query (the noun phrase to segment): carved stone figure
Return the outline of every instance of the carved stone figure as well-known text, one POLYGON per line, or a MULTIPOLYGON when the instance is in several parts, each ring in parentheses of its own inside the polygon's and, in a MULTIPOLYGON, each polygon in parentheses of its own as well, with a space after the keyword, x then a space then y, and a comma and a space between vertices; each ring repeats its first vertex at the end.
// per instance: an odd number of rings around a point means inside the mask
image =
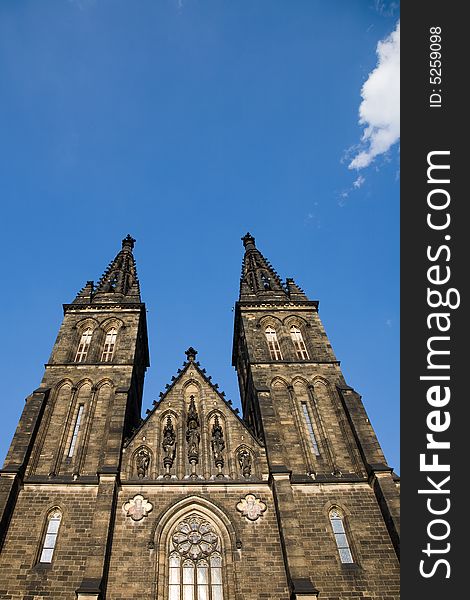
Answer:
POLYGON ((212 436, 211 445, 213 453, 215 464, 218 469, 217 477, 223 477, 222 470, 224 463, 223 455, 222 454, 225 447, 225 443, 223 437, 223 431, 219 421, 218 415, 216 415, 212 429, 212 436))
POLYGON ((243 498, 241 498, 240 502, 236 505, 237 510, 243 514, 248 520, 252 521, 256 521, 266 509, 267 507, 265 503, 261 501, 261 499, 252 494, 248 494, 243 498))
POLYGON ((241 448, 238 453, 238 460, 243 476, 246 478, 250 477, 251 473, 251 468, 252 460, 250 452, 245 448, 241 448))
POLYGON ((162 445, 164 452, 164 456, 163 461, 166 472, 165 474, 165 478, 170 478, 170 470, 172 466, 175 457, 176 449, 176 437, 170 415, 168 415, 165 426, 163 432, 163 438, 162 445))
POLYGON ((194 396, 191 395, 189 409, 187 419, 187 423, 186 440, 188 444, 188 459, 192 467, 191 478, 196 478, 195 467, 199 460, 200 427, 198 414, 196 409, 194 396))
POLYGON ((147 449, 143 448, 137 453, 136 459, 136 463, 137 473, 138 478, 143 478, 147 476, 150 463, 150 455, 147 449))
POLYGON ((136 495, 123 505, 123 510, 126 516, 131 517, 134 521, 138 521, 147 516, 153 509, 153 505, 146 499, 141 495, 136 495))

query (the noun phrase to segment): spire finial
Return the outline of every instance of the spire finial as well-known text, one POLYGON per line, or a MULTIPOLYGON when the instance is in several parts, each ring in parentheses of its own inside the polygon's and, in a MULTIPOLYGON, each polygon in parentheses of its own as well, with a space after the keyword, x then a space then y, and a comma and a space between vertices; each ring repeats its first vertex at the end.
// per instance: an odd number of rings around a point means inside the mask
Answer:
POLYGON ((94 297, 95 300, 101 302, 141 302, 139 286, 135 261, 132 251, 134 246, 135 240, 128 234, 122 241, 122 248, 107 268, 97 284, 94 297))
POLYGON ((243 242, 244 246, 246 250, 253 249, 255 248, 255 239, 248 231, 247 234, 241 238, 243 242))
POLYGON ((188 350, 185 351, 188 361, 192 362, 195 361, 196 355, 197 355, 197 351, 192 347, 189 347, 188 350))
POLYGON ((132 251, 134 247, 134 245, 136 241, 129 233, 122 241, 122 249, 128 248, 132 251))
POLYGON ((240 300, 259 299, 286 300, 287 296, 286 290, 278 275, 269 262, 255 246, 255 238, 248 232, 242 239, 245 249, 242 268, 242 274, 240 286, 240 300))

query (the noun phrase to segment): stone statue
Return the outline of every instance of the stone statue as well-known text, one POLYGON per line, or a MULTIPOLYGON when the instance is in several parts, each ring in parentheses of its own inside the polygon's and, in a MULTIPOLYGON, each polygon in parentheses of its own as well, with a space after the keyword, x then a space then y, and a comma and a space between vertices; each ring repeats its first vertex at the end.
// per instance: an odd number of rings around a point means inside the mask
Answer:
POLYGON ((200 440, 200 434, 198 426, 193 421, 188 424, 188 427, 186 435, 186 439, 188 443, 188 456, 194 456, 198 457, 198 451, 200 440))
POLYGON ((141 448, 137 454, 136 458, 136 462, 137 472, 138 478, 143 478, 147 476, 150 463, 150 455, 147 449, 141 448))
POLYGON ((186 439, 188 446, 188 459, 191 466, 191 478, 196 478, 196 465, 199 461, 200 426, 199 419, 196 408, 194 396, 190 395, 190 402, 187 419, 187 424, 186 439))
POLYGON ((211 445, 213 453, 215 464, 218 469, 217 477, 222 477, 222 469, 224 465, 224 461, 222 453, 225 447, 225 443, 223 437, 223 431, 220 425, 218 415, 216 415, 212 429, 212 436, 211 445))
POLYGON ((164 478, 171 478, 170 471, 175 457, 176 449, 176 437, 170 415, 168 415, 166 423, 163 432, 163 438, 162 445, 164 453, 163 463, 165 468, 165 473, 164 478))
POLYGON ((211 444, 215 459, 221 458, 222 452, 225 447, 225 443, 223 439, 223 433, 222 428, 220 425, 218 416, 216 414, 214 423, 212 429, 212 440, 211 444))
POLYGON ((250 452, 245 448, 241 448, 238 453, 238 461, 244 477, 246 478, 250 477, 251 473, 251 468, 252 460, 250 452))
POLYGON ((174 429, 172 423, 171 418, 168 414, 166 424, 163 431, 163 439, 162 446, 165 453, 165 458, 169 458, 173 461, 175 455, 176 447, 176 438, 174 429))

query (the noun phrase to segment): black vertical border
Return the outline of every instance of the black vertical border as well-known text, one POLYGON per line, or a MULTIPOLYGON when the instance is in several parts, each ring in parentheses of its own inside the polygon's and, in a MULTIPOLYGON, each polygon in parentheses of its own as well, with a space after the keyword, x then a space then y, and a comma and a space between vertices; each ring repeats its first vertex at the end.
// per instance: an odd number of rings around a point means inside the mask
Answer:
MULTIPOLYGON (((470 253, 467 242, 470 237, 466 218, 470 199, 465 183, 470 167, 466 165, 467 149, 466 136, 470 134, 468 123, 469 104, 465 97, 469 81, 469 64, 470 24, 465 15, 465 3, 429 0, 425 2, 406 0, 401 5, 401 401, 402 490, 401 563, 403 600, 457 598, 468 594, 465 576, 468 558, 469 517, 465 489, 470 482, 465 468, 470 438, 468 423, 468 405, 470 401, 470 364, 469 358, 470 318, 466 314, 467 306, 470 253), (427 305, 427 269, 433 264, 426 257, 427 245, 437 248, 446 243, 452 254, 447 263, 443 253, 439 265, 451 267, 451 278, 446 287, 458 288, 461 298, 460 307, 454 310, 442 308, 437 310, 450 313, 451 322, 449 347, 451 353, 441 361, 450 363, 451 400, 445 409, 450 412, 451 424, 449 429, 435 438, 450 441, 450 450, 439 451, 439 461, 450 463, 450 470, 449 495, 434 495, 418 494, 418 490, 432 488, 425 478, 429 475, 440 483, 446 473, 423 473, 419 467, 419 455, 426 451, 427 415, 433 408, 426 402, 426 391, 430 384, 419 380, 420 375, 427 374, 427 341, 432 332, 427 328, 426 318, 433 310, 427 305), (427 181, 427 153, 436 150, 450 150, 450 185, 443 186, 451 195, 449 229, 444 232, 433 231, 426 224, 428 211, 427 195, 431 188, 427 181), (444 507, 446 496, 452 501, 449 512, 441 517, 449 522, 451 529, 448 539, 440 541, 429 540, 427 526, 436 517, 429 513, 426 505, 428 497, 436 498, 434 507, 444 507), (440 27, 442 31, 442 84, 437 86, 430 83, 430 27, 440 27), (432 577, 424 578, 419 571, 420 561, 426 559, 425 569, 428 573, 439 558, 449 560, 451 577, 446 579, 447 567, 441 563, 432 577), (429 97, 433 88, 441 89, 442 108, 430 108, 429 97), (427 556, 423 552, 429 541, 433 549, 442 549, 449 543, 449 552, 427 556), (444 240, 444 235, 451 235, 451 240, 444 240)), ((445 525, 433 527, 434 534, 444 533, 445 525)))

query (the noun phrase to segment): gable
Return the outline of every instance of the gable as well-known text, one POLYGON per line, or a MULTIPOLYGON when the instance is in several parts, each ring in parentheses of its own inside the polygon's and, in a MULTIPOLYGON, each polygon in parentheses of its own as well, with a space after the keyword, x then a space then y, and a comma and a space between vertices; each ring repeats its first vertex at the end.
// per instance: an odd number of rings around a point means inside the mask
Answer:
POLYGON ((169 480, 195 479, 199 480, 244 479, 260 479, 268 473, 264 447, 255 437, 221 393, 195 361, 188 361, 160 400, 148 414, 146 419, 125 445, 123 452, 122 479, 169 480))

